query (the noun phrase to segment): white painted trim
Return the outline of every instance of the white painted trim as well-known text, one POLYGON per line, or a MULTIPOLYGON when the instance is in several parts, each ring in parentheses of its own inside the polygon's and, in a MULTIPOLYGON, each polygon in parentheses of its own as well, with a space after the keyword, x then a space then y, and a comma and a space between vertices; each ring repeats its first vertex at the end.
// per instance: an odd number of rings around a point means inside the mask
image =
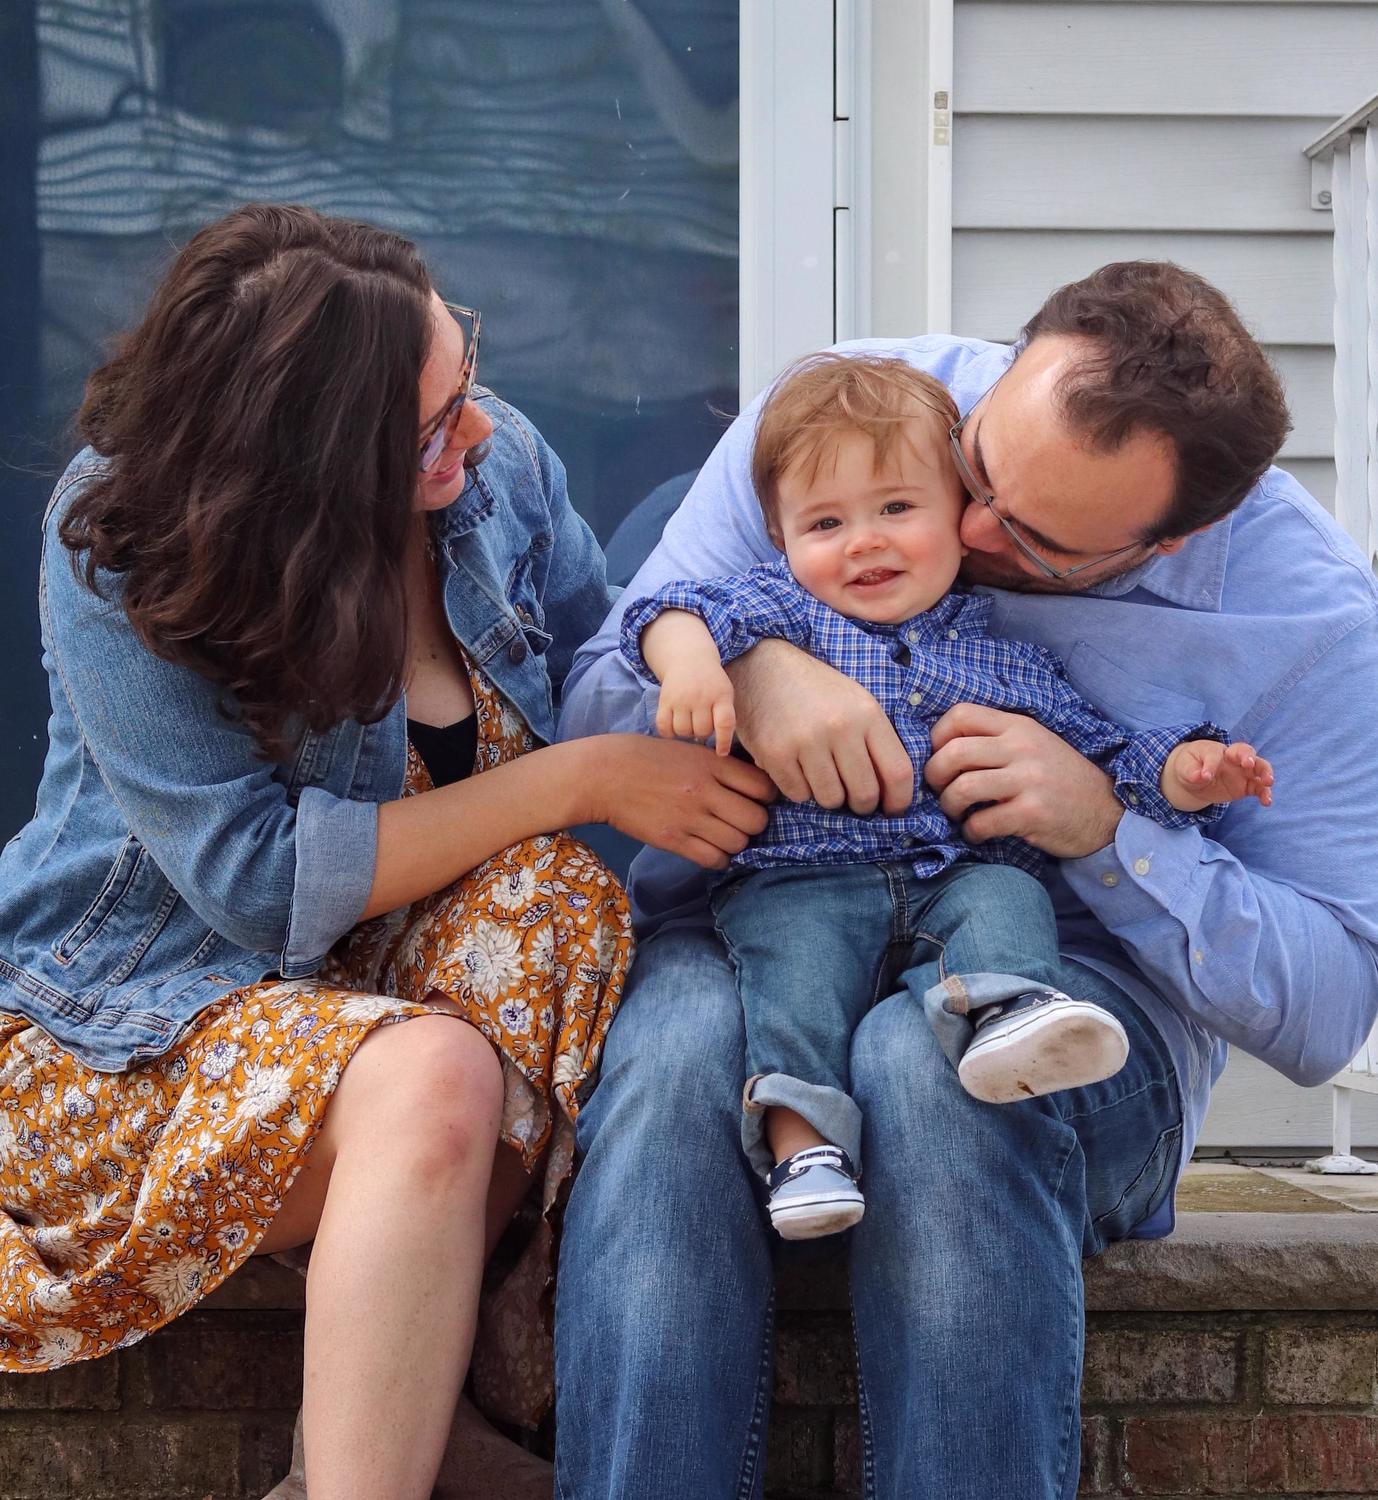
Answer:
POLYGON ((951 332, 952 291, 952 170, 954 126, 954 0, 929 0, 926 69, 931 120, 927 135, 927 206, 926 239, 928 248, 926 332, 951 332))
POLYGON ((789 358, 833 341, 834 201, 833 191, 834 131, 833 0, 746 0, 740 11, 740 401, 745 405, 789 358))
POLYGON ((750 0, 741 8, 740 297, 740 400, 748 402, 790 358, 842 338, 949 331, 952 303, 953 0, 750 0))
POLYGON ((953 0, 870 0, 869 86, 870 280, 869 333, 880 336, 949 331, 951 316, 953 38, 953 0), (946 94, 946 120, 935 119, 935 95, 946 94))

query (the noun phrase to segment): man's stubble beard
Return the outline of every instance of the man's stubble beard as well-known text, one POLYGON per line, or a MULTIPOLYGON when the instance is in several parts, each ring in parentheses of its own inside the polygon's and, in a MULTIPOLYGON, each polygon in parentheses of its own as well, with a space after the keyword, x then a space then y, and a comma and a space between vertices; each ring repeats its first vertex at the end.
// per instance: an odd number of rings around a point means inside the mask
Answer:
POLYGON ((959 571, 959 581, 968 586, 985 586, 1017 592, 1044 594, 1078 594, 1143 566, 1151 557, 1151 550, 1146 550, 1146 555, 1131 559, 1123 565, 1115 565, 1098 574, 1078 574, 1068 579, 1055 579, 1025 572, 1016 565, 989 554, 967 554, 959 571))

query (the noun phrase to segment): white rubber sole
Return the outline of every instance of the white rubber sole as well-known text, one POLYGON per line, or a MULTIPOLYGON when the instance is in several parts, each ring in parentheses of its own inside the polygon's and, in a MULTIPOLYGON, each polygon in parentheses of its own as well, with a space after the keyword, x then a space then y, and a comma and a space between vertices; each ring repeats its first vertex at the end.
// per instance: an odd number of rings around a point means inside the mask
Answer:
POLYGON ((843 1231, 860 1221, 864 1213, 864 1199, 859 1195, 854 1198, 832 1199, 820 1202, 795 1202, 770 1211, 771 1222, 782 1238, 788 1240, 801 1240, 822 1237, 843 1231))
POLYGON ((977 1037, 959 1063, 958 1077, 967 1093, 985 1102, 1009 1103, 1102 1081, 1120 1071, 1128 1056, 1128 1040, 1123 1028, 1113 1015, 1088 1002, 1065 1000, 1011 1018, 1007 1026, 997 1019, 977 1037))

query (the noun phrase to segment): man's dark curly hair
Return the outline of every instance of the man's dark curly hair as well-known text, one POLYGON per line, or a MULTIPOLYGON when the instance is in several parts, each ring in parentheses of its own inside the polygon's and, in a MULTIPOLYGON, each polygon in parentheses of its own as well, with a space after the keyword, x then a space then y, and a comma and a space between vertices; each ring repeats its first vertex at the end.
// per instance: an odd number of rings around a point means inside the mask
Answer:
POLYGON ((1149 541, 1180 537, 1223 518, 1240 503, 1274 459, 1292 423, 1278 376, 1226 297, 1202 278, 1169 262, 1114 262, 1054 292, 1022 331, 1022 345, 1043 336, 1070 336, 1086 340, 1084 356, 1074 359, 1055 392, 1058 408, 1069 429, 1096 450, 1115 451, 1135 433, 1155 433, 1170 439, 1177 457, 1177 487, 1171 504, 1149 541))

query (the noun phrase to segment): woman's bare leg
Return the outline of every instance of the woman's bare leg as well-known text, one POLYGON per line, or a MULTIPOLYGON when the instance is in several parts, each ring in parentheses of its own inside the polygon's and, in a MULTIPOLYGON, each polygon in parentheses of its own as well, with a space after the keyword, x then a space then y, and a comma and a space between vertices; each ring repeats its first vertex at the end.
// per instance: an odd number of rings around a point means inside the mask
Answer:
POLYGON ((314 1145, 259 1254, 315 1240, 308 1274, 304 1406, 308 1488, 312 1500, 423 1500, 431 1493, 472 1346, 485 1241, 485 1212, 502 1105, 501 1070, 491 1047, 475 1029, 447 1017, 425 1017, 379 1028, 361 1045, 346 1068, 314 1145))

